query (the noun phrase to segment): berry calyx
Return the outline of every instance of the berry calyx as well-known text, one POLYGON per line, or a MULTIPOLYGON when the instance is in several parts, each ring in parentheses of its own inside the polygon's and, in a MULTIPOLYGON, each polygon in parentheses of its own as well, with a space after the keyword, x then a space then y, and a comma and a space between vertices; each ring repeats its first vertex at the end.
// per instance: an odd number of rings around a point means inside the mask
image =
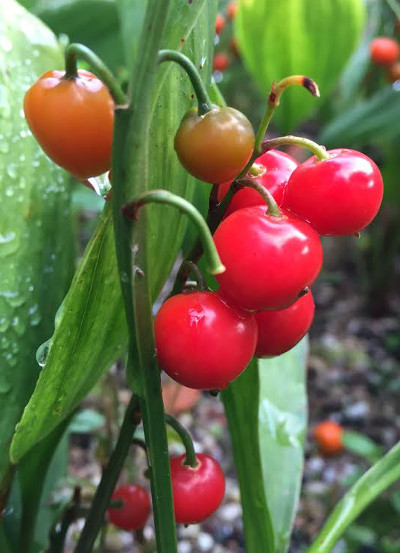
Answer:
POLYGON ((214 55, 213 62, 213 70, 222 72, 225 71, 230 64, 230 60, 228 55, 226 53, 222 52, 214 55))
POLYGON ((375 163, 367 156, 359 152, 348 149, 335 149, 327 152, 329 158, 322 160, 318 160, 313 156, 295 170, 290 177, 285 190, 283 206, 299 217, 309 222, 320 235, 346 235, 359 232, 373 220, 379 209, 383 195, 383 185, 381 173, 375 163))
MULTIPOLYGON (((265 153, 256 159, 254 163, 259 170, 257 175, 249 174, 249 177, 255 180, 271 193, 278 205, 282 204, 284 193, 284 189, 290 176, 299 164, 294 158, 287 154, 278 150, 270 150, 265 153)), ((240 209, 264 204, 263 199, 258 192, 250 188, 244 188, 236 192, 225 213, 226 216, 240 209)), ((221 184, 218 188, 218 201, 221 202, 225 196, 231 184, 231 182, 221 184)))
POLYGON ((170 458, 171 476, 175 516, 176 522, 186 524, 198 523, 204 520, 214 513, 220 505, 224 497, 225 491, 225 480, 223 472, 220 466, 214 458, 205 454, 197 454, 196 456, 198 463, 196 467, 191 467, 184 464, 185 455, 170 458))
POLYGON ((221 293, 241 309, 258 310, 273 310, 284 309, 296 301, 304 288, 310 286, 318 276, 322 263, 322 249, 319 237, 307 223, 283 211, 279 217, 267 214, 265 206, 255 206, 237 211, 225 219, 219 226, 214 235, 214 241, 221 259, 226 268, 225 273, 217 276, 221 293))
POLYGON ((380 65, 390 65, 397 61, 400 52, 400 48, 398 43, 393 39, 389 37, 377 37, 372 40, 369 47, 371 59, 375 64, 380 65))
POLYGON ((252 154, 255 138, 251 124, 244 114, 230 107, 220 107, 213 106, 212 110, 199 117, 196 109, 189 110, 182 120, 179 128, 175 137, 174 146, 179 159, 182 164, 188 172, 197 178, 206 182, 217 184, 233 179, 248 162, 252 154))
POLYGON ((260 358, 278 356, 292 349, 305 335, 308 331, 312 323, 315 309, 313 297, 311 292, 307 292, 292 305, 285 309, 274 311, 260 311, 255 314, 258 327, 258 338, 255 356, 260 358))
POLYGON ((337 423, 328 419, 316 425, 313 431, 313 436, 318 446, 319 451, 324 455, 329 456, 335 455, 343 451, 344 447, 342 438, 343 434, 343 428, 337 423))
POLYGON ((218 13, 216 17, 216 22, 215 31, 218 36, 221 32, 222 32, 225 27, 226 23, 225 17, 220 13, 218 13))
POLYGON ((254 353, 257 340, 257 326, 253 315, 229 305, 215 292, 189 292, 171 297, 161 307, 154 320, 155 340, 159 364, 172 379, 190 388, 207 390, 224 388, 246 368, 254 353))
POLYGON ((116 501, 120 500, 122 504, 121 507, 109 507, 107 511, 110 522, 121 529, 128 531, 137 530, 144 527, 149 516, 150 512, 150 499, 148 491, 144 487, 137 485, 124 485, 116 488, 113 493, 111 500, 116 501))
POLYGON ((26 93, 24 101, 24 112, 31 131, 47 155, 57 164, 82 180, 99 175, 110 169, 111 159, 114 113, 114 102, 107 87, 89 71, 79 70, 77 76, 65 78, 65 71, 49 71, 43 74, 26 93))

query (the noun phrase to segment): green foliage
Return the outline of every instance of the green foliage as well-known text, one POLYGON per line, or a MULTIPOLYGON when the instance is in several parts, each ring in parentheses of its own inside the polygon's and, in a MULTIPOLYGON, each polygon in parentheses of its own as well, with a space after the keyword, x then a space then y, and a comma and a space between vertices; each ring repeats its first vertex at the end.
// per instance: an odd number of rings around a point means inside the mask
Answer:
POLYGON ((42 23, 12 0, 3 0, 2 5, 0 60, 0 241, 1 246, 0 297, 0 383, 1 405, 0 432, 0 496, 7 493, 7 474, 9 470, 8 446, 16 424, 33 389, 40 369, 35 360, 36 348, 51 334, 55 311, 62 299, 70 279, 72 267, 72 247, 69 209, 70 199, 68 176, 47 158, 29 131, 22 112, 24 92, 46 70, 59 67, 62 62, 62 57, 54 36, 42 23))
MULTIPOLYGON (((302 74, 315 80, 318 84, 324 99, 333 88, 359 40, 364 21, 364 2, 360 0, 315 0, 308 2, 301 0, 240 0, 236 23, 236 32, 245 65, 262 93, 267 96, 272 82, 293 74, 302 74)), ((285 93, 285 107, 277 112, 275 121, 282 132, 292 131, 294 126, 298 124, 318 108, 315 99, 306 96, 303 90, 291 89, 285 93)))

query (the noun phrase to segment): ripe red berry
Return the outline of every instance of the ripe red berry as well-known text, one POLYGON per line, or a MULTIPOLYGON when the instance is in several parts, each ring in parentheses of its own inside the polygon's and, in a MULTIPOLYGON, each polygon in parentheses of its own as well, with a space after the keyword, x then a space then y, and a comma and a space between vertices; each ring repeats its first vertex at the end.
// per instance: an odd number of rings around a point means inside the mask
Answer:
POLYGON ((226 70, 226 68, 230 65, 230 61, 229 57, 226 53, 222 52, 214 55, 213 62, 213 70, 222 72, 226 70))
POLYGON ((144 527, 150 513, 150 499, 149 494, 146 489, 138 485, 124 485, 116 488, 112 496, 112 501, 122 500, 122 507, 109 507, 107 511, 110 522, 116 526, 127 531, 137 530, 144 527))
POLYGON ((212 110, 201 116, 198 115, 197 109, 188 110, 182 121, 175 137, 174 146, 179 159, 187 171, 198 179, 214 184, 223 182, 234 178, 250 159, 253 150, 255 139, 254 132, 251 124, 244 114, 230 107, 221 108, 214 106, 212 110))
POLYGON ((166 373, 176 381, 190 388, 207 390, 224 388, 245 369, 254 354, 257 338, 257 326, 253 315, 225 303, 217 292, 190 292, 176 295, 168 299, 161 307, 154 321, 155 337, 158 361, 166 373))
POLYGON ((370 53, 371 59, 375 64, 382 65, 390 65, 398 60, 400 49, 398 43, 394 39, 387 37, 376 37, 370 44, 370 53))
POLYGON ((320 271, 322 263, 322 249, 319 237, 307 223, 284 212, 279 218, 267 214, 265 206, 255 206, 237 211, 225 219, 219 226, 214 235, 214 241, 222 262, 227 270, 216 277, 220 285, 220 292, 235 304, 244 309, 261 310, 273 310, 284 309, 295 302, 304 288, 311 286, 320 271))
POLYGON ((24 111, 29 127, 46 154, 57 164, 81 179, 99 175, 110 169, 114 118, 114 102, 106 86, 90 72, 79 69, 78 76, 65 79, 65 71, 50 71, 41 76, 27 92, 24 101, 24 111))
POLYGON ((280 355, 292 349, 305 335, 311 326, 314 315, 315 308, 312 293, 308 292, 292 305, 285 309, 274 311, 259 311, 255 315, 258 326, 258 339, 255 356, 258 357, 271 357, 280 355))
POLYGON ((222 32, 225 27, 226 23, 225 17, 220 13, 218 13, 216 17, 216 26, 215 30, 217 35, 218 35, 222 32))
POLYGON ((317 444, 320 451, 323 455, 330 456, 340 453, 344 448, 342 439, 343 429, 339 424, 333 421, 328 420, 322 422, 315 426, 313 433, 313 436, 317 444))
POLYGON ((205 454, 196 454, 199 465, 193 468, 184 464, 185 455, 174 457, 170 459, 172 485, 175 515, 176 522, 186 524, 198 523, 209 517, 220 505, 224 497, 225 489, 225 480, 224 475, 220 466, 214 458, 205 454))
MULTIPOLYGON (((294 158, 283 152, 276 150, 270 150, 256 159, 255 164, 260 168, 261 173, 255 176, 249 177, 258 182, 272 194, 276 202, 281 205, 283 199, 285 186, 290 176, 299 164, 294 158)), ((265 201, 257 191, 251 188, 244 188, 236 192, 227 209, 225 216, 245 207, 250 207, 258 205, 265 205, 265 201)), ((218 188, 218 201, 222 201, 232 182, 222 183, 218 188)))
POLYGON ((367 226, 375 217, 381 204, 383 193, 383 185, 381 173, 375 163, 367 156, 357 151, 346 149, 328 150, 329 158, 320 161, 314 156, 298 167, 292 174, 286 186, 283 206, 291 211, 296 215, 309 222, 320 235, 346 235, 358 232, 367 226))

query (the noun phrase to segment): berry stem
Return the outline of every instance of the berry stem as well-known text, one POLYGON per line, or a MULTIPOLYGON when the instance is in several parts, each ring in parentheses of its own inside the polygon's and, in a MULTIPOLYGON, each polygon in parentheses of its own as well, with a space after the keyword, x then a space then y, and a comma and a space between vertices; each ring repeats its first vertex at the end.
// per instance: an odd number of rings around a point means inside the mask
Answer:
POLYGON ((94 543, 103 523, 105 511, 109 505, 111 496, 116 484, 132 442, 132 437, 139 422, 139 398, 133 394, 127 408, 117 442, 109 460, 108 464, 103 473, 102 478, 94 496, 91 509, 87 518, 76 547, 74 553, 91 553, 94 543))
POLYGON ((272 84, 270 93, 268 98, 267 107, 263 118, 261 122, 256 136, 254 148, 252 156, 248 163, 236 178, 238 179, 246 175, 256 158, 262 153, 261 146, 270 123, 275 111, 280 104, 280 100, 283 92, 290 86, 302 86, 314 96, 319 98, 320 94, 317 84, 311 79, 302 75, 293 75, 283 79, 276 84, 272 84))
POLYGON ((199 268, 193 261, 189 260, 184 260, 180 267, 176 278, 180 281, 185 277, 185 283, 190 273, 194 275, 196 280, 198 289, 201 291, 205 291, 208 289, 206 281, 199 268))
POLYGON ((274 148, 284 145, 296 145, 301 146, 309 150, 321 161, 329 158, 329 154, 326 151, 325 147, 317 144, 313 141, 303 137, 299 137, 288 135, 289 136, 280 137, 264 141, 261 146, 262 154, 274 148))
POLYGON ((254 189, 261 195, 268 207, 268 213, 270 216, 279 217, 281 216, 281 212, 276 202, 271 193, 258 182, 252 179, 248 178, 242 178, 233 182, 230 188, 234 194, 239 190, 243 188, 249 187, 254 189))
POLYGON ((174 50, 160 50, 158 56, 159 64, 168 61, 172 61, 180 65, 186 72, 191 82, 197 98, 198 104, 198 115, 200 116, 212 110, 212 103, 208 93, 200 75, 197 69, 191 60, 183 54, 174 50))
POLYGON ((82 59, 87 62, 94 72, 107 86, 114 100, 117 105, 124 105, 127 101, 126 97, 112 73, 104 63, 94 52, 84 45, 77 43, 72 43, 65 49, 65 65, 66 71, 65 78, 69 79, 78 77, 77 64, 78 58, 82 59))
POLYGON ((207 268, 211 275, 222 274, 226 270, 219 257, 211 234, 206 222, 198 210, 188 201, 166 190, 151 190, 141 194, 132 202, 123 206, 122 212, 125 217, 131 220, 136 220, 138 209, 144 205, 150 203, 159 203, 169 205, 177 208, 190 217, 197 227, 207 261, 207 268))
POLYGON ((195 452, 193 442, 189 433, 175 418, 170 415, 165 414, 165 422, 175 430, 178 434, 185 448, 186 456, 184 464, 193 468, 196 468, 198 465, 198 461, 195 452))

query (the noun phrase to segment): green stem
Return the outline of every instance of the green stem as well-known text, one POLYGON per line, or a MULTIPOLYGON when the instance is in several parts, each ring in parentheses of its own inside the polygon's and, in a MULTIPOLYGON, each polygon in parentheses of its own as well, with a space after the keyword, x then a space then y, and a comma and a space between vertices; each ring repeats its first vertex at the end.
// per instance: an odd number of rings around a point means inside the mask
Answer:
POLYGON ((277 203, 271 193, 259 183, 255 180, 250 178, 243 178, 233 182, 231 186, 233 189, 233 193, 235 193, 239 190, 243 188, 249 187, 254 189, 261 195, 265 202, 268 207, 268 214, 277 217, 281 217, 281 212, 279 208, 277 203))
POLYGON ((335 545, 346 529, 374 499, 398 480, 400 479, 400 442, 388 452, 388 453, 366 472, 350 490, 339 502, 326 522, 320 533, 308 551, 308 553, 330 553, 335 545))
POLYGON ((166 423, 174 429, 178 434, 185 448, 186 456, 184 464, 195 469, 198 464, 195 452, 193 442, 189 433, 183 425, 182 425, 173 417, 171 415, 165 414, 165 419, 166 423))
POLYGON ((313 80, 302 75, 294 75, 282 79, 276 86, 273 82, 269 96, 266 110, 257 132, 253 153, 248 163, 236 178, 238 179, 246 175, 256 158, 262 153, 261 148, 265 135, 275 111, 280 104, 281 95, 289 86, 302 86, 314 96, 319 98, 320 94, 317 84, 313 80))
POLYGON ((136 395, 132 395, 126 411, 115 448, 103 473, 102 478, 94 496, 92 506, 82 531, 75 549, 75 553, 90 553, 92 549, 97 536, 102 526, 106 510, 109 505, 111 496, 116 484, 132 442, 132 438, 137 425, 140 421, 139 410, 139 401, 136 395))
POLYGON ((285 145, 294 145, 301 146, 309 150, 321 161, 329 158, 329 155, 324 147, 319 145, 311 140, 303 137, 299 137, 288 135, 289 136, 280 137, 268 140, 262 143, 261 150, 263 153, 268 151, 274 148, 285 145))
POLYGON ((177 274, 176 279, 184 286, 190 273, 194 275, 196 280, 198 289, 201 291, 205 291, 208 289, 206 281, 199 268, 193 261, 188 260, 184 260, 181 265, 177 274))
POLYGON ((166 190, 152 190, 143 193, 131 202, 125 205, 122 209, 125 216, 132 220, 137 218, 137 211, 143 205, 150 203, 159 203, 175 207, 190 217, 192 221, 196 224, 200 239, 201 239, 205 254, 207 263, 207 268, 211 275, 215 275, 223 273, 225 269, 220 259, 211 234, 206 222, 198 210, 188 201, 166 190))
POLYGON ((158 59, 159 63, 170 61, 172 61, 180 65, 186 72, 191 82, 197 98, 198 104, 198 114, 203 115, 212 110, 212 103, 205 86, 197 69, 191 60, 186 56, 180 52, 173 50, 161 50, 158 55, 158 59))
POLYGON ((66 79, 78 77, 77 62, 78 58, 82 59, 88 63, 91 68, 96 74, 107 86, 114 100, 117 105, 122 105, 126 104, 126 97, 112 73, 104 63, 94 52, 84 45, 77 43, 72 43, 65 49, 65 62, 66 72, 65 77, 66 79))

